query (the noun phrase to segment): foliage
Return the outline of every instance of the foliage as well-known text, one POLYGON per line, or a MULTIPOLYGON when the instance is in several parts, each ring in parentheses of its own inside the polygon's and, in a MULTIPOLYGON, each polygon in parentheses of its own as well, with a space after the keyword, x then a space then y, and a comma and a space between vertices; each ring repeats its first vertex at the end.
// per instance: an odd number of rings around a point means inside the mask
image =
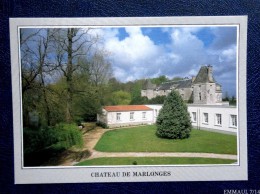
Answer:
POLYGON ((153 98, 148 101, 149 104, 163 104, 166 98, 166 96, 157 96, 153 98))
POLYGON ((96 126, 99 126, 103 128, 108 129, 109 128, 107 124, 103 122, 99 121, 97 121, 96 124, 96 126))
POLYGON ((229 101, 230 106, 231 105, 234 105, 234 107, 237 103, 237 101, 235 97, 233 95, 232 97, 229 101))
POLYGON ((189 114, 187 110, 187 107, 178 93, 174 91, 172 91, 167 97, 162 108, 159 113, 156 123, 157 127, 157 131, 156 134, 160 137, 174 139, 182 139, 190 137, 191 125, 189 114))
POLYGON ((111 96, 112 105, 128 105, 131 101, 131 94, 127 92, 121 90, 119 91, 113 92, 111 96))
POLYGON ((72 102, 72 116, 74 121, 76 117, 77 118, 80 118, 85 121, 95 121, 96 119, 96 114, 100 112, 101 108, 101 104, 100 97, 97 86, 92 85, 87 83, 87 81, 83 79, 79 79, 79 83, 80 82, 76 88, 77 92, 76 91, 72 102))
POLYGON ((229 101, 230 100, 228 92, 226 90, 225 95, 225 97, 223 97, 222 101, 229 101))
POLYGON ((171 81, 179 81, 184 79, 182 78, 177 76, 177 77, 172 78, 171 81))
POLYGON ((161 83, 169 81, 169 79, 164 75, 162 75, 156 78, 152 78, 151 81, 153 84, 160 85, 161 83))
POLYGON ((53 126, 60 122, 75 122, 78 118, 82 118, 87 121, 95 119, 96 115, 101 108, 101 97, 103 97, 103 87, 108 81, 112 74, 110 62, 108 61, 109 53, 102 48, 102 44, 94 29, 87 28, 83 29, 77 28, 60 28, 50 29, 41 28, 37 29, 22 29, 20 42, 21 48, 21 53, 23 109, 24 127, 31 127, 30 115, 33 111, 38 115, 39 121, 35 127, 45 128, 48 126, 53 126))
POLYGON ((235 101, 237 101, 235 97, 236 96, 229 97, 229 96, 228 92, 225 92, 225 96, 222 100, 222 101, 229 102, 229 104, 235 106, 237 102, 235 101))
POLYGON ((81 148, 83 147, 83 139, 82 134, 77 125, 73 124, 70 124, 60 123, 55 126, 55 130, 57 131, 58 135, 58 142, 55 144, 58 145, 67 149, 75 145, 76 147, 81 148))
POLYGON ((35 152, 57 143, 58 139, 58 135, 57 131, 50 127, 45 128, 47 129, 38 129, 24 128, 23 133, 24 152, 27 153, 35 152))
POLYGON ((133 98, 130 103, 130 104, 134 105, 149 104, 149 101, 147 97, 145 96, 141 97, 143 96, 138 96, 134 98, 133 98))
POLYGON ((190 135, 191 129, 191 125, 190 116, 187 110, 187 106, 186 105, 179 94, 175 91, 172 91, 167 97, 162 108, 159 113, 156 123, 157 127, 157 131, 156 133, 159 137, 175 139, 181 139, 188 138, 190 135))
POLYGON ((82 134, 79 130, 77 126, 74 124, 67 124, 61 123, 59 124, 58 124, 54 127, 48 127, 44 129, 38 129, 24 128, 23 133, 24 152, 29 153, 36 152, 40 150, 45 149, 51 146, 58 146, 61 148, 67 149, 74 145, 77 147, 81 148, 83 145, 83 141, 82 134))
POLYGON ((190 138, 179 140, 181 139, 177 139, 173 140, 172 139, 160 138, 155 135, 156 129, 156 125, 146 125, 148 126, 128 127, 130 128, 118 129, 114 130, 105 132, 104 134, 95 146, 95 150, 105 152, 182 152, 207 153, 230 154, 237 154, 237 138, 235 135, 231 135, 214 132, 205 131, 201 130, 192 130, 191 133, 190 138))

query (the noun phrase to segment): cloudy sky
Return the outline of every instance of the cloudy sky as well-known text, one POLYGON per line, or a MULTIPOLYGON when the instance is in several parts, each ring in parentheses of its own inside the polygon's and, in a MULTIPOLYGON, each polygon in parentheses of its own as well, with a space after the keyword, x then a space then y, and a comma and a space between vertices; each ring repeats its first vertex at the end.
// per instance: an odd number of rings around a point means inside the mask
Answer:
POLYGON ((236 95, 236 66, 237 44, 237 28, 233 26, 227 26, 173 27, 134 27, 108 28, 101 28, 99 33, 102 35, 105 49, 111 52, 110 59, 115 77, 122 82, 132 81, 136 79, 158 77, 156 76, 165 75, 170 78, 177 76, 184 77, 189 77, 196 75, 202 65, 212 64, 213 68, 214 77, 222 86, 224 95, 227 90, 230 96, 236 95))

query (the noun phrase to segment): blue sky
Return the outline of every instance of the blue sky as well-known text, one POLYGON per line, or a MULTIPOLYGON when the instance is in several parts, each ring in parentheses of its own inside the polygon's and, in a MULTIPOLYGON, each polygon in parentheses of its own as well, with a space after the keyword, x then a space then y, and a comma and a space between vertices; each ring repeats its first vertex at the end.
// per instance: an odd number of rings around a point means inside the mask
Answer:
MULTIPOLYGON (((216 81, 222 85, 224 95, 227 91, 230 96, 236 95, 236 73, 237 51, 237 27, 233 26, 168 26, 162 27, 158 26, 152 27, 128 26, 130 27, 102 27, 94 29, 89 33, 98 34, 101 39, 101 44, 96 46, 101 47, 109 52, 108 59, 111 64, 113 71, 113 76, 122 82, 133 81, 137 79, 152 78, 164 75, 171 79, 176 76, 181 77, 187 77, 196 76, 201 66, 209 64, 213 66, 213 74, 216 81)), ((30 33, 38 29, 24 29, 23 33, 30 33)), ((33 41, 29 43, 34 44, 33 41)))
POLYGON ((166 27, 136 27, 106 28, 97 29, 103 37, 104 48, 112 53, 109 58, 112 65, 114 77, 123 82, 132 81, 136 79, 158 77, 156 76, 165 75, 170 78, 178 76, 183 77, 189 77, 196 75, 202 65, 212 64, 213 68, 214 77, 222 86, 224 95, 227 90, 230 96, 236 95, 236 84, 237 28, 233 26, 212 26, 166 27))

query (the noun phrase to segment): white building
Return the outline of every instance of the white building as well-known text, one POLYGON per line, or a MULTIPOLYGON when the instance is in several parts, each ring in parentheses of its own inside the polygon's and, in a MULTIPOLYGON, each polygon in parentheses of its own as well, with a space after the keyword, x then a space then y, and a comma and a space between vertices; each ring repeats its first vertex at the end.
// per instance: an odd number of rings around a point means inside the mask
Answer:
POLYGON ((97 120, 106 124, 110 127, 118 127, 136 125, 147 124, 151 124, 155 122, 154 119, 154 110, 144 105, 120 105, 116 106, 104 106, 102 111, 102 115, 97 114, 97 120))
MULTIPOLYGON (((190 114, 193 127, 197 129, 217 130, 235 133, 237 132, 237 108, 233 106, 221 105, 210 105, 188 104, 188 111, 190 114)), ((126 105, 122 106, 107 106, 103 107, 103 115, 98 115, 97 120, 101 122, 106 123, 110 127, 118 127, 135 125, 148 124, 154 124, 159 113, 159 112, 163 105, 126 105)))
POLYGON ((192 125, 194 128, 201 129, 217 130, 231 132, 237 133, 237 109, 235 106, 219 105, 203 105, 189 104, 188 106, 188 110, 191 116, 192 125))

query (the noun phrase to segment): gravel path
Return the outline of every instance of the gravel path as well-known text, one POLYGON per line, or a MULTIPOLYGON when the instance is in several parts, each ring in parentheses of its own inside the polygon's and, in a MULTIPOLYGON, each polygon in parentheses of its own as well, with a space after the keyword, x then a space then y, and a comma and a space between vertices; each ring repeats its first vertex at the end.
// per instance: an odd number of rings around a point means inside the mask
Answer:
POLYGON ((222 154, 206 153, 194 153, 172 152, 101 152, 93 150, 92 155, 87 159, 91 160, 90 159, 105 157, 190 157, 207 158, 211 158, 228 159, 232 159, 236 160, 237 159, 237 155, 222 154))

